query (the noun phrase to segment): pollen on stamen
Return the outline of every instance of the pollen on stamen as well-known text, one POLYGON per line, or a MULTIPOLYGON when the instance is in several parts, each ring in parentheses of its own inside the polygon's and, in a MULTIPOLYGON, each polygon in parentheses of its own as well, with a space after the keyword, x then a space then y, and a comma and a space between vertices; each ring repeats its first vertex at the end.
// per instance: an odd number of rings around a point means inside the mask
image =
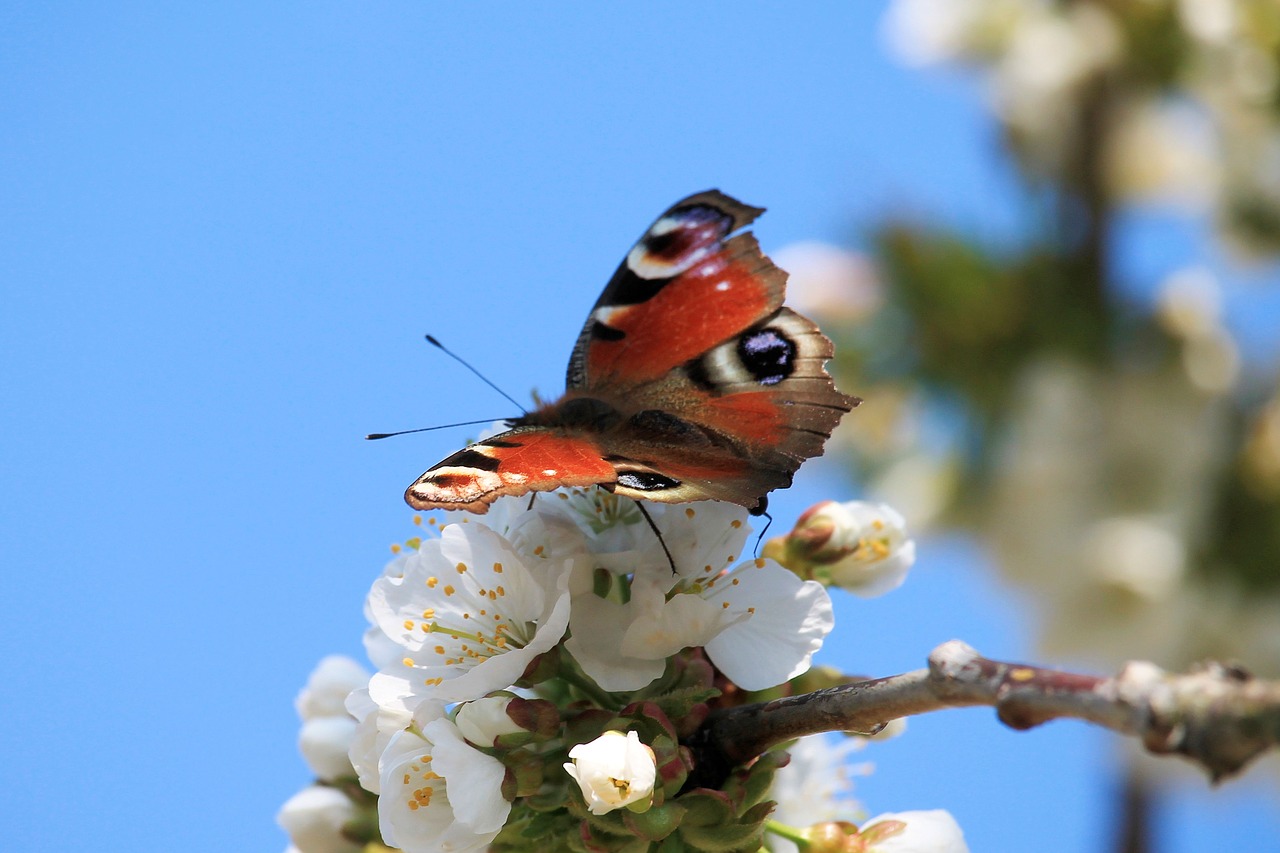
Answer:
POLYGON ((750 606, 746 609, 749 614, 753 614, 756 612, 756 608, 754 606, 750 606))
POLYGON ((469 612, 464 612, 463 615, 463 619, 468 621, 471 617, 469 612))
POLYGON ((415 525, 421 525, 423 521, 421 514, 414 514, 412 518, 412 523, 415 525))
POLYGON ((414 621, 410 619, 407 619, 403 621, 402 625, 405 630, 412 630, 415 625, 414 621))
POLYGON ((505 596, 505 589, 503 585, 499 585, 497 588, 497 594, 500 596, 505 596))
POLYGON ((426 579, 425 583, 428 588, 435 589, 439 582, 438 578, 431 576, 426 579))
POLYGON ((735 519, 730 522, 730 526, 736 529, 741 528, 742 524, 741 520, 735 519))
POLYGON ((438 654, 445 655, 445 649, 443 645, 436 645, 433 650, 438 654))
POLYGON ((442 683, 444 677, 435 677, 424 680, 424 685, 428 687, 432 687, 437 686, 442 683))
POLYGON ((421 537, 412 537, 407 539, 405 544, 410 548, 414 550, 419 550, 422 543, 421 537))
POLYGON ((402 659, 402 664, 407 667, 412 667, 416 665, 414 659, 410 657, 406 657, 402 659))
POLYGON ((487 615, 487 610, 483 608, 478 611, 478 616, 483 616, 487 615))
POLYGON ((494 562, 493 569, 494 573, 499 574, 503 573, 503 566, 501 562, 494 562))
POLYGON ((391 553, 398 555, 401 552, 402 548, 399 543, 392 543, 390 547, 391 553))
POLYGON ((755 566, 758 568, 763 568, 767 561, 763 558, 758 557, 754 561, 755 566))
POLYGON ((695 517, 696 513, 694 509, 690 507, 685 509, 685 513, 688 519, 692 519, 695 517))
POLYGON ((434 517, 432 517, 427 520, 427 524, 430 526, 435 526, 438 524, 438 520, 434 517))
POLYGON ((734 577, 731 581, 732 586, 733 585, 739 585, 740 583, 740 579, 736 577, 734 577))
POLYGON ((731 604, 727 601, 723 601, 725 602, 722 602, 722 609, 728 609, 730 605, 731 604))
POLYGON ((432 619, 436 616, 436 612, 434 608, 426 608, 422 613, 422 619, 432 619))
POLYGON ((533 553, 538 556, 542 556, 545 550, 544 546, 540 545, 535 547, 533 553))
POLYGON ((488 591, 487 596, 490 600, 496 600, 498 596, 498 593, 492 590, 488 591))
POLYGON ((451 596, 456 592, 455 588, 451 585, 446 585, 443 590, 446 596, 451 596))
POLYGON ((709 573, 713 571, 713 569, 712 565, 708 564, 704 566, 704 572, 709 573))
POLYGON ((459 562, 455 568, 457 573, 461 575, 467 573, 468 568, 465 563, 459 562))

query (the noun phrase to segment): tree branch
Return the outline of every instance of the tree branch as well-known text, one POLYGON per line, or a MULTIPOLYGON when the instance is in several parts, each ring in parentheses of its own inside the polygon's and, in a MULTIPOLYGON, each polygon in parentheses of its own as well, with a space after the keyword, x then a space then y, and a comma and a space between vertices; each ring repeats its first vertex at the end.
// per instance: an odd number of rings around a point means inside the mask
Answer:
POLYGON ((758 704, 724 709, 712 714, 689 742, 697 767, 691 785, 707 785, 770 748, 800 736, 828 731, 874 732, 893 719, 949 708, 984 705, 995 707, 1000 721, 1022 731, 1060 717, 1081 719, 1142 740, 1148 751, 1157 754, 1180 753, 1205 769, 1215 783, 1237 773, 1252 760, 1280 743, 1280 682, 1255 679, 1244 671, 1212 662, 1189 674, 1171 674, 1147 662, 1130 662, 1114 677, 1096 677, 986 659, 962 641, 953 640, 936 648, 929 656, 929 668, 884 678, 868 680, 758 704))

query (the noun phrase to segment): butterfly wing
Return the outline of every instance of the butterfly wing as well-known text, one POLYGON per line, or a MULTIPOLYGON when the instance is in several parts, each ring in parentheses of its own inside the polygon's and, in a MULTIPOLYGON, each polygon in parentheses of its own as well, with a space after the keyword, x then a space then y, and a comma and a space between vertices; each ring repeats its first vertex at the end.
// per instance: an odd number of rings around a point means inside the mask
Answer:
POLYGON ((837 392, 824 367, 833 346, 811 321, 783 307, 786 275, 764 256, 751 233, 732 234, 764 212, 714 190, 687 197, 663 213, 628 253, 591 312, 570 357, 565 398, 513 421, 516 428, 457 452, 423 474, 406 492, 406 502, 418 509, 465 509, 482 514, 496 497, 568 486, 601 485, 625 496, 667 502, 717 499, 759 509, 767 492, 787 485, 803 460, 818 455, 835 425, 859 400, 837 392))
POLYGON ((764 209, 747 206, 714 189, 685 198, 663 213, 632 248, 600 296, 580 334, 569 363, 566 385, 569 390, 605 389, 616 395, 636 386, 661 380, 669 371, 776 311, 782 305, 786 276, 762 255, 754 236, 747 232, 727 240, 728 235, 754 220, 764 209))
POLYGON ((601 446, 619 474, 614 488, 620 494, 667 502, 713 499, 732 501, 754 509, 770 490, 788 485, 802 461, 819 454, 841 416, 860 401, 837 392, 823 365, 834 353, 830 342, 810 320, 783 307, 786 275, 762 254, 752 233, 731 234, 764 212, 714 190, 688 197, 665 211, 628 253, 594 307, 571 356, 568 372, 569 391, 600 398, 629 413, 623 425, 601 436, 601 446))
POLYGON ((614 467, 604 459, 600 448, 590 435, 574 434, 561 430, 535 426, 522 426, 478 442, 450 456, 427 471, 405 491, 405 501, 418 510, 463 509, 480 514, 486 513, 491 502, 500 496, 550 490, 564 486, 581 487, 612 482, 616 477, 614 467))

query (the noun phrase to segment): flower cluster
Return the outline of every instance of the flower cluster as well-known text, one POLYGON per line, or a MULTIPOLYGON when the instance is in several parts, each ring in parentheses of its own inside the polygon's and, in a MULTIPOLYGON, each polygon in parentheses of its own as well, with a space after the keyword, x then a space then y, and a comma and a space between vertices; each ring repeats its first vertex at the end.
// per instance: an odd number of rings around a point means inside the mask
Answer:
POLYGON ((1280 246, 1280 45, 1280 17, 1272 0, 1161 0, 1124 4, 1087 0, 1068 4, 1041 0, 896 0, 887 19, 888 36, 900 55, 914 65, 956 61, 988 69, 990 98, 1021 164, 1034 175, 1070 180, 1083 137, 1104 125, 1102 169, 1110 196, 1124 199, 1167 199, 1197 208, 1214 207, 1232 243, 1247 250, 1275 252, 1280 246))
MULTIPOLYGON (((784 752, 767 753, 712 788, 691 782, 697 761, 687 742, 714 708, 745 701, 751 691, 779 690, 804 673, 834 624, 827 586, 836 575, 865 582, 876 563, 891 562, 897 585, 910 562, 910 544, 891 510, 826 507, 790 537, 769 543, 780 559, 748 557, 750 531, 744 509, 729 504, 646 505, 649 520, 635 502, 595 489, 496 501, 489 514, 438 527, 433 521, 389 563, 367 596, 365 649, 378 671, 367 679, 361 671, 341 680, 345 703, 323 703, 343 727, 331 740, 347 748, 343 762, 311 761, 327 797, 315 832, 301 830, 293 800, 280 817, 301 853, 348 849, 339 845, 376 841, 407 851, 646 850, 670 840, 689 851, 758 848, 769 831, 780 838, 807 830, 769 821, 774 773, 788 761, 784 752), (859 568, 817 572, 804 570, 805 548, 786 544, 798 536, 814 543, 813 518, 831 520, 828 551, 858 552, 859 568)), ((903 835, 897 824, 867 839, 903 835)))

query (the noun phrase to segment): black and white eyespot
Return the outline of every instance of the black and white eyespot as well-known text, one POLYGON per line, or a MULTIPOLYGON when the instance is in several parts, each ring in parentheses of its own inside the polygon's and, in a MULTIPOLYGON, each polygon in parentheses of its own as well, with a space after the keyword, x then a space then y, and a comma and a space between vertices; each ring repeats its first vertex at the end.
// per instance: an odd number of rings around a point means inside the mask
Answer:
POLYGON ((797 350, 796 344, 778 329, 766 327, 740 335, 737 341, 737 355, 740 362, 760 385, 771 385, 776 384, 794 373, 797 350))
POLYGON ((627 256, 626 265, 639 278, 649 280, 671 278, 686 271, 703 259, 719 250, 721 239, 733 229, 733 217, 716 208, 704 204, 675 209, 658 220, 632 249, 627 256))
POLYGON ((711 391, 718 391, 732 386, 753 385, 773 386, 793 375, 801 358, 811 354, 804 353, 801 341, 807 341, 806 327, 795 322, 796 315, 784 310, 763 324, 747 330, 730 340, 715 347, 686 366, 686 374, 694 384, 711 391))

